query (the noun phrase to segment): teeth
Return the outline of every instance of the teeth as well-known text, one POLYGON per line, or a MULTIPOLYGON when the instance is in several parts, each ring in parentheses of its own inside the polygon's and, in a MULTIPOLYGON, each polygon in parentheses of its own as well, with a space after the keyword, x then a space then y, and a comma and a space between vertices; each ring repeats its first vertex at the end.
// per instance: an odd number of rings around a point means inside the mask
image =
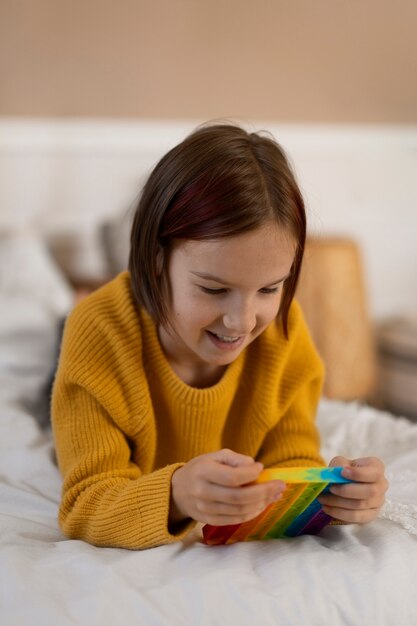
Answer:
POLYGON ((222 341, 231 343, 236 341, 240 338, 238 337, 232 337, 221 335, 216 333, 212 333, 214 334, 222 341))

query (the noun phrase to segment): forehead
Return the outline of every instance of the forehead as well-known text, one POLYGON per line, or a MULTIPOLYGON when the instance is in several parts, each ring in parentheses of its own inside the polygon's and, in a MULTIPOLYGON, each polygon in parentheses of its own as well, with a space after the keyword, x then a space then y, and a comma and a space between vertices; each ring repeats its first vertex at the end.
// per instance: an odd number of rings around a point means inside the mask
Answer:
POLYGON ((198 241, 189 240, 177 242, 172 252, 172 269, 210 274, 220 277, 226 282, 235 283, 254 283, 271 284, 289 273, 293 261, 296 246, 293 238, 285 231, 274 223, 238 235, 214 240, 198 241))

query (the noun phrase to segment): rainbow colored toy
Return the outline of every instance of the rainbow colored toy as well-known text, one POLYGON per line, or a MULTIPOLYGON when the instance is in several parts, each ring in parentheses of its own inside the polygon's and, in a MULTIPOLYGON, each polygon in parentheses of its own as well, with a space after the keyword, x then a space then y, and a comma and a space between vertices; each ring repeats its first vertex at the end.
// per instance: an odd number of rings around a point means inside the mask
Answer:
POLYGON ((330 484, 352 482, 341 475, 342 467, 307 468, 303 467, 281 468, 267 469, 262 472, 256 482, 265 482, 271 480, 281 480, 287 485, 281 499, 267 507, 263 512, 253 519, 240 524, 220 526, 213 526, 206 524, 203 528, 203 538, 205 543, 209 545, 229 544, 241 541, 263 540, 286 537, 294 537, 303 534, 317 534, 323 527, 332 522, 333 518, 325 513, 317 499, 319 494, 328 490, 330 484))

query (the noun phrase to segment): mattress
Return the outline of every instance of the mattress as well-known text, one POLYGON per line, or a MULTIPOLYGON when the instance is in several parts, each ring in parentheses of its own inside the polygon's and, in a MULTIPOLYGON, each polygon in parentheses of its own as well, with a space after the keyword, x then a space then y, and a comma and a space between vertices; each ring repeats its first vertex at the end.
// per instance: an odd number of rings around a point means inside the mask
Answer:
MULTIPOLYGON (((181 542, 142 551, 100 548, 64 536, 58 526, 57 517, 62 481, 56 462, 48 412, 48 393, 56 362, 62 314, 69 302, 67 291, 57 289, 57 276, 41 289, 33 278, 0 288, 0 624, 7 626, 113 626, 120 623, 124 626, 210 626, 225 625, 334 626, 411 626, 416 623, 417 567, 417 424, 360 404, 321 400, 317 421, 322 441, 322 452, 327 461, 338 453, 350 458, 373 455, 383 458, 390 484, 386 502, 377 520, 370 524, 326 527, 319 535, 212 546, 203 544, 200 525, 181 542)), ((42 277, 49 275, 44 267, 42 277)))

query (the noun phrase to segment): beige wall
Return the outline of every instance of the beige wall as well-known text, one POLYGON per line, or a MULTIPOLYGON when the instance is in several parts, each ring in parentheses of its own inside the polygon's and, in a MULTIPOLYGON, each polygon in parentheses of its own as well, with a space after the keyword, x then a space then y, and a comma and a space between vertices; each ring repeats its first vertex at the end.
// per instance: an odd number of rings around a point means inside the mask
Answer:
POLYGON ((220 116, 232 116, 250 120, 407 123, 417 123, 417 0, 88 0, 0 0, 0 116, 97 116, 207 119, 220 116))

